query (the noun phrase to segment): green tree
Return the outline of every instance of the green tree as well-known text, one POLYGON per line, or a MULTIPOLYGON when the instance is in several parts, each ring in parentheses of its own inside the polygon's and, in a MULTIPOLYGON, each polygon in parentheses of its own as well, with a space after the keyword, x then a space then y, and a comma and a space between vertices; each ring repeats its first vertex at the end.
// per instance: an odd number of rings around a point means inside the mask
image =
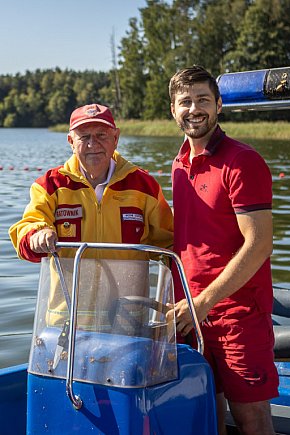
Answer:
POLYGON ((7 126, 44 127, 59 123, 68 123, 71 111, 77 106, 97 101, 104 104, 100 91, 103 87, 108 86, 110 82, 108 73, 91 71, 79 72, 57 69, 51 70, 37 70, 34 72, 27 71, 24 75, 18 74, 14 76, 0 76, 0 126, 7 126))
POLYGON ((17 122, 16 115, 15 113, 8 113, 5 118, 3 123, 3 127, 10 128, 15 127, 17 126, 17 122))
POLYGON ((75 97, 76 106, 84 105, 96 102, 102 104, 106 103, 100 93, 100 89, 101 89, 110 85, 109 73, 90 71, 87 70, 83 72, 78 74, 74 80, 73 86, 73 90, 75 97))
POLYGON ((236 42, 236 49, 226 55, 226 62, 230 71, 249 70, 279 67, 289 65, 290 59, 290 24, 289 20, 290 12, 290 0, 258 0, 250 5, 241 24, 241 29, 236 42))
POLYGON ((207 68, 214 76, 218 76, 221 72, 225 72, 226 68, 225 59, 228 53, 235 49, 236 39, 239 34, 240 24, 244 17, 248 6, 248 2, 244 0, 221 0, 217 2, 209 1, 201 2, 197 9, 196 24, 197 29, 196 38, 196 46, 195 50, 196 54, 196 63, 200 64, 207 68))
POLYGON ((145 119, 164 118, 169 118, 168 84, 174 66, 170 68, 166 68, 167 60, 171 59, 170 52, 172 49, 172 16, 170 6, 161 0, 147 0, 148 6, 140 10, 142 19, 144 38, 144 54, 145 68, 147 75, 146 90, 144 102, 144 108, 143 116, 145 119))
POLYGON ((122 38, 120 52, 120 59, 119 63, 121 67, 119 73, 121 93, 122 98, 121 101, 121 114, 123 118, 137 119, 141 117, 144 109, 144 101, 146 81, 143 47, 143 43, 140 34, 136 17, 129 20, 129 30, 126 37, 122 38))
POLYGON ((6 76, 0 76, 0 101, 4 101, 3 100, 8 94, 11 89, 11 79, 9 75, 4 75, 6 76))
POLYGON ((0 127, 3 127, 3 123, 6 116, 6 112, 5 110, 4 103, 2 102, 0 102, 0 127))
POLYGON ((25 97, 26 103, 28 119, 26 117, 25 124, 26 125, 30 124, 32 128, 33 127, 45 127, 47 124, 47 119, 45 105, 45 100, 42 93, 38 90, 30 86, 27 90, 26 99, 25 97))
POLYGON ((198 29, 197 12, 200 1, 198 0, 194 1, 190 0, 174 0, 171 9, 171 14, 172 50, 170 51, 171 59, 169 57, 169 52, 167 56, 168 62, 168 66, 171 70, 172 75, 177 70, 191 65, 197 62, 198 52, 197 48, 198 34, 198 29))
POLYGON ((43 71, 43 73, 40 79, 40 89, 43 95, 46 96, 46 101, 48 98, 48 97, 53 90, 54 82, 54 74, 55 74, 54 70, 45 70, 47 71, 43 71))
POLYGON ((56 90, 52 95, 48 102, 47 111, 51 124, 68 123, 69 118, 71 111, 72 104, 71 103, 70 92, 69 94, 68 89, 64 90, 56 90))

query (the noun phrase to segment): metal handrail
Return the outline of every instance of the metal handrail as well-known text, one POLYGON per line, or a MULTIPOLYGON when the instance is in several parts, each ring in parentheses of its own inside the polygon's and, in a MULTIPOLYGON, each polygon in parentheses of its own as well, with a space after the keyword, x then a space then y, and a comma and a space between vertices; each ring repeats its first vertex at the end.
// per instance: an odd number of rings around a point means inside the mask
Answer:
POLYGON ((225 112, 232 111, 232 112, 249 111, 256 111, 279 110, 286 110, 290 108, 290 99, 286 100, 274 100, 252 101, 243 101, 223 102, 222 110, 225 112))
POLYGON ((70 313, 69 341, 68 350, 67 376, 66 377, 66 391, 69 398, 73 404, 76 409, 80 409, 82 406, 82 401, 80 397, 74 394, 72 385, 73 379, 74 356, 75 350, 75 337, 76 333, 77 313, 78 300, 79 278, 79 269, 80 261, 82 254, 87 247, 87 243, 81 244, 76 252, 74 263, 72 283, 71 308, 70 313))
POLYGON ((58 252, 53 252, 52 254, 54 258, 55 265, 60 279, 60 283, 63 294, 65 298, 68 309, 69 314, 71 310, 71 302, 69 293, 67 287, 64 277, 64 275, 59 257, 57 253, 58 252))
MULTIPOLYGON (((77 249, 74 261, 71 301, 70 317, 69 336, 68 357, 66 383, 66 392, 73 405, 76 409, 80 409, 82 406, 82 401, 80 397, 74 394, 72 385, 73 379, 74 358, 77 315, 79 281, 80 263, 81 257, 84 251, 89 248, 108 250, 132 250, 146 252, 150 252, 155 254, 164 255, 172 259, 175 263, 177 267, 182 285, 189 307, 197 342, 197 351, 202 354, 204 349, 204 343, 197 317, 182 263, 178 255, 167 249, 157 247, 149 245, 112 243, 106 243, 56 242, 56 248, 75 248, 77 249)), ((59 273, 62 275, 62 271, 61 267, 57 267, 59 273)), ((63 281, 62 276, 61 281, 63 281)))

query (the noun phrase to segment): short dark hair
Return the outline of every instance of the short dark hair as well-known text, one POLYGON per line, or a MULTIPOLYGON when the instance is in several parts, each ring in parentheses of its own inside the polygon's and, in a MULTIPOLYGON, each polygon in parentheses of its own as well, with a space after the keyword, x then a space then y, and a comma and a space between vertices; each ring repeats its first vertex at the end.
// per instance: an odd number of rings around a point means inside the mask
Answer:
POLYGON ((214 93, 216 101, 220 98, 220 94, 218 86, 216 80, 206 69, 201 66, 197 65, 193 65, 193 66, 180 70, 173 75, 170 81, 169 86, 169 95, 172 103, 174 103, 176 93, 182 92, 189 87, 198 82, 208 82, 210 89, 214 93))

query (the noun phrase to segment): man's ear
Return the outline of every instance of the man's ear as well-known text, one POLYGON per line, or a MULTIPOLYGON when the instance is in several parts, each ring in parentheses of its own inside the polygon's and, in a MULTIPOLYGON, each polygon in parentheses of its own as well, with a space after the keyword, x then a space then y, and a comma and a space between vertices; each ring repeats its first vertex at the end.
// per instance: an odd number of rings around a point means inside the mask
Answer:
POLYGON ((175 120, 175 110, 174 103, 171 103, 170 107, 171 111, 171 113, 175 120))
POLYGON ((71 135, 71 134, 70 132, 67 136, 67 140, 70 145, 73 152, 74 152, 73 139, 71 135))
POLYGON ((219 115, 222 111, 222 99, 220 96, 217 102, 217 112, 219 115))
POLYGON ((114 132, 115 145, 115 149, 116 149, 118 144, 120 133, 120 129, 118 128, 116 128, 114 132))

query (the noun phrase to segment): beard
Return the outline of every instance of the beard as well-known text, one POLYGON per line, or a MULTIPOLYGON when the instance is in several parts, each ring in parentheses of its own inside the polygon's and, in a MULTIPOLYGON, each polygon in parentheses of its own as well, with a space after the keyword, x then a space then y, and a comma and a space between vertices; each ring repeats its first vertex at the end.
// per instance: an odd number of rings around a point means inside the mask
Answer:
POLYGON ((189 122, 183 119, 179 120, 175 120, 179 128, 183 131, 185 135, 191 138, 196 139, 201 138, 207 135, 210 131, 214 129, 217 124, 218 120, 217 114, 215 117, 210 118, 206 116, 205 120, 199 125, 192 127, 192 123, 189 122))

